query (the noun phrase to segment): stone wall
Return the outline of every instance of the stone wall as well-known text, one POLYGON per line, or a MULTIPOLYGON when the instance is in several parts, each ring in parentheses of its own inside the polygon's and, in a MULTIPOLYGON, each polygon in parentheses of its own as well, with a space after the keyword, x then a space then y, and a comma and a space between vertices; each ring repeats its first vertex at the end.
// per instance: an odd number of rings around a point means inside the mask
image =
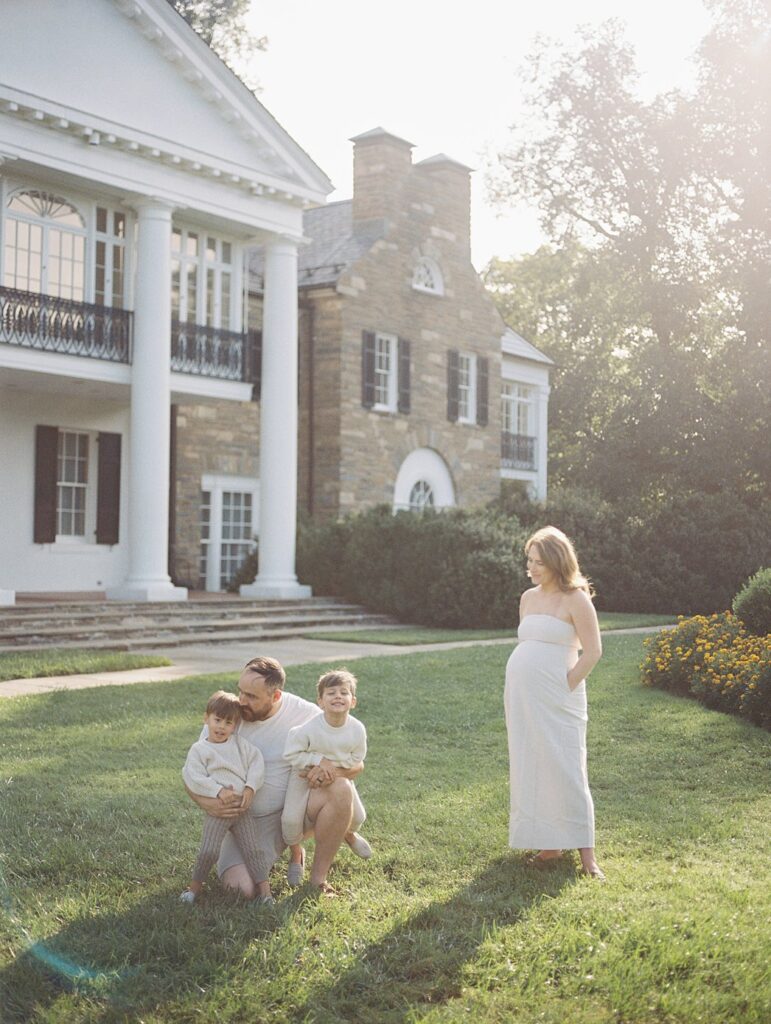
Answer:
POLYGON ((199 589, 201 484, 204 474, 228 475, 259 478, 259 404, 255 402, 220 402, 176 406, 176 477, 173 491, 175 508, 175 541, 171 554, 172 573, 176 582, 199 589))

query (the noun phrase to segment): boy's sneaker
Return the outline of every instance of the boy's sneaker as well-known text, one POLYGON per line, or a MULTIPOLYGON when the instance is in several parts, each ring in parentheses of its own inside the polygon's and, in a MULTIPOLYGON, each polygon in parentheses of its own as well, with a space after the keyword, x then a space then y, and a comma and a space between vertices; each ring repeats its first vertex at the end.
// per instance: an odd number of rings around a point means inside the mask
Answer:
POLYGON ((254 903, 259 906, 271 906, 275 905, 275 899, 272 894, 267 894, 255 897, 254 903))
POLYGON ((193 904, 196 899, 196 894, 189 889, 184 890, 179 897, 179 901, 186 904, 193 904))
POLYGON ((346 842, 354 853, 359 857, 365 860, 371 858, 373 852, 371 847, 367 840, 357 833, 352 833, 350 838, 346 835, 346 842))

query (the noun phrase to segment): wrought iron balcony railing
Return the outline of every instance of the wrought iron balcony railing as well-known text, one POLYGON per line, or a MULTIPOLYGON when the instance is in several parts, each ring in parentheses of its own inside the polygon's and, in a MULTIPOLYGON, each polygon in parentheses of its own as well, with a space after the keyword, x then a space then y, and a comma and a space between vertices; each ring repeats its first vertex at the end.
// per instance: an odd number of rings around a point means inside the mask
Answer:
POLYGON ((259 389, 261 343, 261 335, 255 331, 241 333, 184 322, 172 319, 171 332, 171 367, 174 371, 232 381, 252 383, 259 389))
POLYGON ((132 315, 130 311, 117 309, 0 286, 0 343, 121 363, 131 363, 132 315))
POLYGON ((530 470, 536 470, 536 438, 531 436, 514 434, 503 430, 501 437, 501 459, 503 468, 530 470))

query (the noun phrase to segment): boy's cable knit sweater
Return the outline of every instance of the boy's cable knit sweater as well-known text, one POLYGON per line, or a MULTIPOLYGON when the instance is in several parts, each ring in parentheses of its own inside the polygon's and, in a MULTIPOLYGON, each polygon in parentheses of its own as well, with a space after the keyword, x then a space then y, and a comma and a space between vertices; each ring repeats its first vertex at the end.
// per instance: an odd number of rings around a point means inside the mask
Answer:
POLYGON ((262 786, 265 772, 263 756, 260 750, 234 732, 224 743, 214 743, 202 739, 193 744, 189 751, 182 771, 183 779, 190 790, 197 795, 216 798, 223 787, 232 786, 236 792, 241 792, 245 786, 257 791, 262 786))

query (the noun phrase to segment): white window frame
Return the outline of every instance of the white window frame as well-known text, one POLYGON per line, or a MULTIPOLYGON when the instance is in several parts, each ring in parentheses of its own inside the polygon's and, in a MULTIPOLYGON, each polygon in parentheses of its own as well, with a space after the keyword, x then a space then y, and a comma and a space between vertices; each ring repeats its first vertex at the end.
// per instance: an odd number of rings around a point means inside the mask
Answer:
POLYGON ((398 338, 394 335, 375 332, 375 366, 374 375, 375 401, 372 410, 382 412, 396 412, 398 403, 398 338), (380 356, 385 352, 388 360, 388 369, 385 375, 378 369, 380 356), (385 377, 385 383, 379 383, 379 378, 385 377), (382 397, 378 402, 378 395, 382 397))
POLYGON ((98 433, 94 431, 70 427, 58 427, 57 452, 56 534, 55 543, 61 545, 75 545, 94 544, 96 535, 98 452, 98 433), (60 480, 59 467, 59 447, 67 435, 86 437, 88 442, 88 452, 86 462, 86 480, 84 484, 60 480), (84 534, 59 533, 61 518, 60 490, 64 486, 81 488, 85 491, 84 518, 84 534))
POLYGON ((511 380, 504 380, 502 384, 501 403, 502 429, 511 434, 520 436, 537 437, 537 399, 536 388, 530 385, 511 380))
POLYGON ((182 322, 231 331, 240 331, 242 308, 240 263, 240 246, 231 238, 213 234, 206 229, 191 225, 174 223, 172 229, 172 284, 177 263, 179 276, 179 297, 176 318, 182 322), (197 251, 194 256, 187 252, 190 235, 196 235, 197 251), (230 282, 230 295, 223 305, 223 282, 227 276, 230 282), (188 288, 191 277, 195 280, 195 301, 191 303, 188 288), (209 297, 210 274, 212 286, 210 302, 209 297), (179 236, 179 249, 174 247, 179 236))
POLYGON ((409 511, 421 512, 427 508, 434 508, 436 503, 433 488, 429 482, 421 478, 414 483, 410 491, 409 502, 409 511))
MULTIPOLYGON (((66 229, 85 239, 83 268, 84 278, 83 295, 73 299, 66 295, 61 297, 69 301, 96 304, 96 241, 105 241, 110 252, 110 292, 112 296, 112 247, 119 246, 123 253, 123 290, 120 306, 116 303, 112 308, 133 309, 132 274, 132 247, 129 240, 133 238, 134 220, 131 211, 122 208, 112 200, 89 197, 77 192, 44 182, 22 179, 0 179, 0 284, 6 284, 6 274, 9 270, 6 244, 9 238, 8 225, 11 220, 22 220, 26 223, 42 226, 43 232, 47 231, 44 219, 9 212, 8 204, 16 193, 33 191, 47 193, 63 200, 75 208, 83 222, 82 230, 71 226, 66 229), (124 216, 124 237, 118 238, 112 231, 100 232, 96 230, 98 207, 107 210, 108 225, 114 225, 114 214, 124 216)), ((45 275, 41 273, 40 289, 32 294, 51 295, 45 275)), ((99 305, 111 305, 105 302, 99 305)))
POLYGON ((224 543, 233 543, 223 538, 223 494, 233 492, 252 495, 252 539, 244 544, 252 551, 255 545, 254 538, 258 533, 259 495, 259 481, 253 478, 225 475, 203 475, 201 482, 201 493, 209 493, 209 537, 207 541, 201 540, 201 549, 206 546, 206 560, 205 589, 209 592, 219 592, 223 589, 221 583, 222 551, 224 543))
POLYGON ((458 422, 465 424, 476 424, 477 408, 477 358, 474 354, 463 352, 458 352, 458 422))
POLYGON ((429 256, 421 256, 413 269, 412 285, 413 289, 422 293, 440 296, 444 296, 444 282, 442 273, 438 263, 429 256), (431 280, 430 285, 424 283, 421 279, 425 272, 431 280))

